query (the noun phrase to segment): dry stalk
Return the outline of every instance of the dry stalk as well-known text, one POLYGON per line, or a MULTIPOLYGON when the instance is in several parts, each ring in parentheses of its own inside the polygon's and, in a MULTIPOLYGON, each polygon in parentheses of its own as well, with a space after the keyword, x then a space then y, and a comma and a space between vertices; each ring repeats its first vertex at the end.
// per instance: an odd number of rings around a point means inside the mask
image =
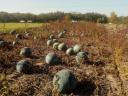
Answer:
POLYGON ((117 72, 117 74, 116 74, 120 82, 121 89, 121 93, 120 96, 126 96, 126 93, 124 87, 123 81, 121 77, 119 66, 121 66, 120 63, 121 56, 122 50, 121 48, 115 48, 114 53, 114 61, 115 69, 117 72))

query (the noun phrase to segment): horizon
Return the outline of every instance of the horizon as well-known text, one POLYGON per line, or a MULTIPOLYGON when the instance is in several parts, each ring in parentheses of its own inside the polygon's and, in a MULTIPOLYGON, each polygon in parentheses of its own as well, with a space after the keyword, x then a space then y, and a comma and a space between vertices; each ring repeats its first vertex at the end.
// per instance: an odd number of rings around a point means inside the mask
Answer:
POLYGON ((0 12, 16 13, 28 13, 37 14, 53 12, 58 12, 56 11, 67 13, 77 12, 80 13, 88 13, 92 12, 97 13, 104 14, 108 16, 110 16, 110 13, 114 11, 118 16, 128 16, 128 12, 127 14, 124 10, 128 10, 127 4, 128 6, 128 1, 124 0, 120 1, 106 0, 99 0, 91 1, 83 0, 85 1, 79 0, 72 0, 68 1, 68 0, 63 1, 57 0, 52 1, 48 0, 47 1, 43 0, 27 0, 29 1, 21 0, 10 0, 12 1, 4 0, 0 0, 1 1, 0 6, 0 12))

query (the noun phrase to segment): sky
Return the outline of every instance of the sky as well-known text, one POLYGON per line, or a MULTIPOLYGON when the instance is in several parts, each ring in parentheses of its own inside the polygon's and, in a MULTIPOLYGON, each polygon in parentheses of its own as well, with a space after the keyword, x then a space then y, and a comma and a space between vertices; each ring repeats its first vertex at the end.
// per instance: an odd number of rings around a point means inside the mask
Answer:
POLYGON ((79 12, 83 13, 90 12, 96 12, 108 15, 113 11, 114 11, 120 16, 128 16, 128 0, 0 0, 0 11, 5 11, 11 13, 15 12, 28 13, 32 13, 36 14, 52 12, 60 11, 65 12, 79 12))

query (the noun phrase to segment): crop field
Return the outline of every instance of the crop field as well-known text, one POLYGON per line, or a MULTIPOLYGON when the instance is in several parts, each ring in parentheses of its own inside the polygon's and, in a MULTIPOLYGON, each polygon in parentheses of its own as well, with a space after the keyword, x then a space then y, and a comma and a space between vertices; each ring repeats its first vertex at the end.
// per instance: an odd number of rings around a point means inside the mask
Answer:
MULTIPOLYGON (((117 28, 120 26, 113 27, 106 25, 88 22, 71 22, 64 20, 57 22, 59 21, 48 23, 50 24, 45 24, 41 26, 43 24, 28 24, 29 28, 25 32, 21 30, 0 34, 0 92, 0 96, 128 96, 128 26, 122 26, 122 28, 117 28)), ((24 28, 24 24, 15 24, 9 23, 11 24, 7 24, 7 29, 11 29, 24 28)))
POLYGON ((38 27, 43 25, 43 23, 0 23, 0 31, 4 31, 3 30, 7 31, 15 29, 22 29, 34 27, 38 27))

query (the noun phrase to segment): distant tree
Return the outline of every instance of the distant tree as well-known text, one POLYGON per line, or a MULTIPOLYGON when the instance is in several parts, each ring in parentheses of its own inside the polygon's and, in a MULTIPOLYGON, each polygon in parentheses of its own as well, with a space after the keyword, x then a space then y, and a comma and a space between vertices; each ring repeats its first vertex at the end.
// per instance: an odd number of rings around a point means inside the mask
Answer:
POLYGON ((116 13, 115 12, 111 12, 110 15, 110 22, 116 24, 114 23, 118 23, 118 17, 116 13))
POLYGON ((102 23, 107 23, 108 21, 108 19, 106 15, 97 13, 87 13, 83 15, 85 16, 84 17, 85 21, 97 22, 102 23))
POLYGON ((69 14, 67 14, 64 16, 64 20, 69 21, 71 21, 71 18, 69 14))
POLYGON ((87 21, 96 22, 98 21, 100 23, 107 23, 108 19, 106 15, 101 14, 97 13, 88 13, 84 14, 78 13, 66 13, 62 12, 46 13, 44 15, 44 13, 37 15, 29 13, 14 13, 0 12, 0 22, 20 22, 22 20, 26 21, 31 20, 34 22, 48 22, 60 20, 59 21, 66 19, 69 21, 73 21, 71 20, 78 21, 87 21))
POLYGON ((103 16, 103 17, 97 19, 97 23, 107 23, 108 21, 108 19, 107 18, 103 16))

